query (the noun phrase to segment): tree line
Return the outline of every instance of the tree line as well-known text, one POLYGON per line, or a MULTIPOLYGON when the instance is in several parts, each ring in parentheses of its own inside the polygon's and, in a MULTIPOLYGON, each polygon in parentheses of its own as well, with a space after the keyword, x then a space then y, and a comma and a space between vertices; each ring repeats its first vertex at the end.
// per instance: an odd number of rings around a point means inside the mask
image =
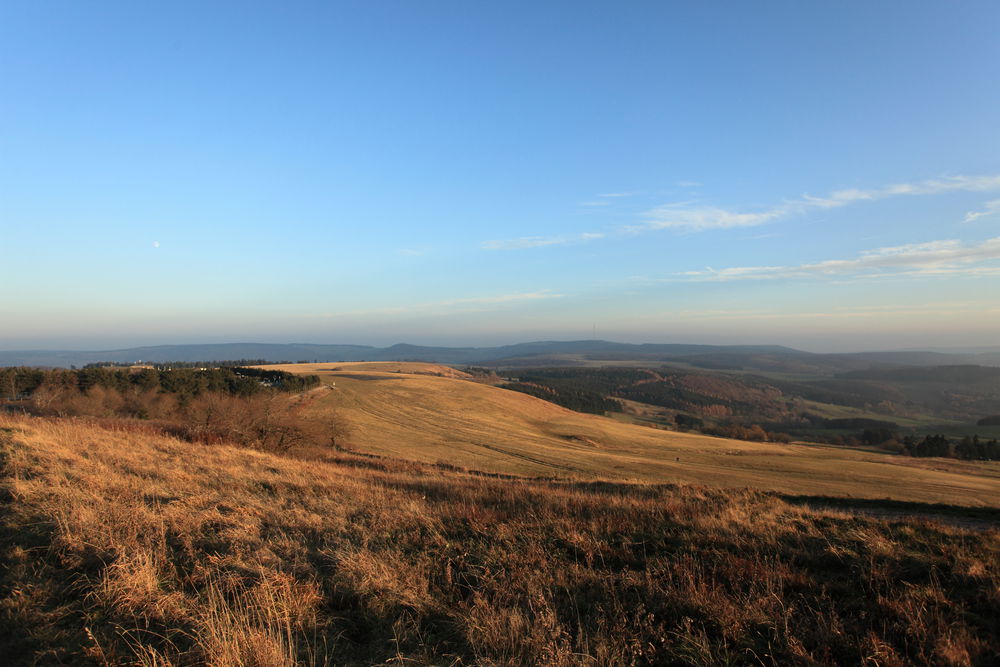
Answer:
POLYGON ((1000 460, 1000 443, 995 439, 990 440, 980 439, 978 435, 966 435, 956 441, 941 434, 928 434, 922 438, 912 435, 901 437, 896 433, 886 429, 865 429, 861 435, 861 442, 867 445, 877 446, 906 455, 917 457, 940 457, 967 460, 1000 460))
POLYGON ((620 402, 597 393, 583 390, 548 386, 525 381, 520 381, 500 385, 504 388, 534 396, 578 412, 597 414, 621 410, 620 402))
MULTIPOLYGON (((185 361, 157 362, 149 362, 143 364, 161 370, 167 370, 183 368, 201 368, 234 367, 256 366, 270 364, 290 364, 290 361, 270 361, 263 359, 241 359, 237 360, 185 361)), ((128 364, 113 361, 90 362, 82 368, 129 368, 128 364)))
POLYGON ((288 392, 299 392, 320 384, 319 377, 314 375, 299 375, 277 370, 245 367, 179 368, 166 369, 150 368, 129 369, 118 367, 90 366, 71 370, 57 369, 49 370, 20 367, 0 368, 0 396, 13 400, 28 398, 39 390, 60 391, 76 390, 84 394, 94 386, 125 393, 132 389, 153 390, 176 395, 183 400, 207 392, 215 392, 233 395, 250 396, 270 388, 288 392))
POLYGON ((278 452, 305 445, 340 446, 347 435, 346 425, 334 414, 303 414, 299 392, 319 384, 318 376, 300 376, 276 370, 236 367, 160 370, 153 368, 131 369, 91 367, 77 370, 46 370, 27 368, 0 368, 0 396, 6 396, 8 406, 42 417, 95 418, 116 423, 141 421, 149 428, 187 440, 208 443, 226 443, 278 452))

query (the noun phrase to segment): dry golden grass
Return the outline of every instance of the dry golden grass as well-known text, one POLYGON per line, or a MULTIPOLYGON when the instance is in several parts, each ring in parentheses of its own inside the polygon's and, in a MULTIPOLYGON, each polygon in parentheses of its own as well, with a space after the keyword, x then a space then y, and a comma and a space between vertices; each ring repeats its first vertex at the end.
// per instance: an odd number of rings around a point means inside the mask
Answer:
POLYGON ((1000 659, 1000 532, 966 530, 924 522, 875 520, 832 511, 810 511, 761 492, 590 482, 497 479, 440 470, 426 465, 339 453, 308 462, 222 445, 192 444, 142 431, 104 428, 82 421, 0 416, 0 648, 4 664, 209 665, 377 664, 494 665, 750 664, 985 665, 1000 659))
MULTIPOLYGON (((424 375, 465 379, 471 379, 472 375, 449 366, 420 362, 403 362, 389 361, 387 362, 336 362, 309 364, 293 364, 287 366, 299 369, 308 367, 326 371, 333 371, 351 373, 356 373, 366 371, 373 371, 381 373, 399 373, 415 375, 424 375)), ((286 365, 272 365, 270 366, 261 366, 261 368, 284 368, 286 365)))
POLYGON ((612 479, 670 483, 679 482, 737 488, 746 486, 795 494, 873 498, 979 506, 1000 506, 1000 462, 970 462, 936 459, 931 461, 825 445, 756 443, 659 430, 572 411, 521 393, 451 377, 436 377, 448 368, 430 364, 384 362, 380 363, 302 364, 271 366, 286 371, 318 375, 336 390, 312 393, 305 411, 320 415, 334 410, 349 425, 351 445, 359 451, 431 463, 443 462, 467 468, 520 475, 584 479, 612 479))

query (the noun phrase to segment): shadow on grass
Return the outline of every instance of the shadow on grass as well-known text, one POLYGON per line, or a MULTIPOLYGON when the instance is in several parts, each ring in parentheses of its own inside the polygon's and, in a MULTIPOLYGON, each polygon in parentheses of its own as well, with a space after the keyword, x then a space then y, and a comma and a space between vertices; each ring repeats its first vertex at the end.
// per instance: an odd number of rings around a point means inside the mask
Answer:
POLYGON ((90 643, 73 608, 76 595, 72 590, 72 574, 54 567, 46 559, 54 527, 45 517, 24 517, 22 508, 17 507, 8 467, 11 449, 13 445, 12 430, 3 428, 0 432, 0 654, 4 665, 43 664, 46 660, 62 665, 64 657, 84 655, 90 643))
POLYGON ((878 518, 895 519, 915 518, 932 520, 963 527, 982 529, 1000 529, 1000 509, 988 507, 972 507, 939 503, 925 503, 888 499, 869 499, 811 495, 796 495, 775 493, 774 496, 790 504, 815 509, 833 509, 851 511, 878 518))

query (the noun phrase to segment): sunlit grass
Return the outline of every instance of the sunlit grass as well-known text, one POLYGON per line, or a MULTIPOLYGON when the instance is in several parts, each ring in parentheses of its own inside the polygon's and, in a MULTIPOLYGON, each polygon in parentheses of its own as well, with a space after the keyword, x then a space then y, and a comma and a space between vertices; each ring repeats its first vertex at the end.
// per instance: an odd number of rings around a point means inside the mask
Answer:
POLYGON ((341 364, 286 365, 278 369, 317 375, 333 390, 314 393, 304 411, 319 415, 334 413, 350 426, 349 444, 359 451, 433 463, 440 462, 499 473, 566 478, 702 484, 733 488, 751 487, 797 494, 860 497, 970 505, 1000 506, 1000 462, 968 462, 939 459, 928 461, 885 453, 825 445, 757 443, 661 430, 595 415, 577 413, 527 395, 461 379, 431 375, 452 370, 429 364, 341 364))
POLYGON ((410 462, 333 453, 321 460, 298 460, 220 445, 193 444, 140 431, 112 430, 79 421, 0 417, 4 473, 0 545, 6 567, 0 576, 2 648, 8 664, 77 662, 156 665, 429 664, 796 664, 990 664, 1000 648, 1000 533, 913 521, 884 521, 794 506, 761 491, 596 482, 489 478, 410 462))

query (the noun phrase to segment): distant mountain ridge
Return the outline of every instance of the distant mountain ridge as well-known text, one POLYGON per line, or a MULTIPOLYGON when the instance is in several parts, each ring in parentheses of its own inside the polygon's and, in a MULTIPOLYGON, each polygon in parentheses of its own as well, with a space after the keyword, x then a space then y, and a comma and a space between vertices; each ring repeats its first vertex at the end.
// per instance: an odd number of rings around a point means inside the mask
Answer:
POLYGON ((154 363, 254 359, 276 362, 283 361, 422 361, 446 364, 473 364, 495 366, 567 365, 598 361, 641 361, 651 363, 681 363, 703 368, 772 370, 776 371, 831 374, 885 367, 963 365, 1000 366, 1000 352, 954 354, 914 351, 841 354, 815 354, 777 345, 634 344, 598 340, 539 341, 492 347, 434 347, 401 343, 387 347, 337 344, 292 344, 236 343, 148 346, 122 349, 93 351, 43 350, 0 351, 0 366, 30 366, 69 367, 101 362, 130 363, 154 363))
POLYGON ((443 347, 421 346, 402 343, 382 348, 366 345, 234 343, 147 346, 112 350, 89 351, 43 350, 0 351, 0 366, 23 365, 64 367, 102 362, 132 363, 143 362, 153 363, 251 359, 262 359, 268 361, 422 361, 437 363, 483 363, 515 358, 545 355, 627 353, 638 354, 639 358, 668 355, 681 356, 718 352, 784 352, 796 354, 809 354, 778 346, 724 346, 673 344, 629 344, 604 341, 539 341, 496 347, 443 347))

